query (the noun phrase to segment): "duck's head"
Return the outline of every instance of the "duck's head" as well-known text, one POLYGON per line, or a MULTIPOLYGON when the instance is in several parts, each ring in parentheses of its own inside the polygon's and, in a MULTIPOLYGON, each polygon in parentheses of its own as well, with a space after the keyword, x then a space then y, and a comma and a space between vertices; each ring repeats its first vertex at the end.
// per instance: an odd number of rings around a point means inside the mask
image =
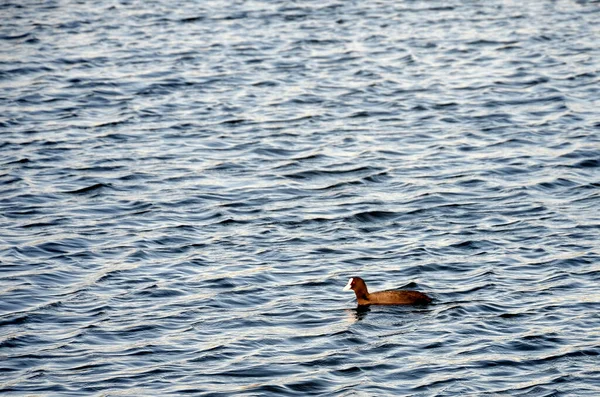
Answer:
POLYGON ((367 292, 367 289, 366 284, 362 278, 358 277, 353 277, 351 278, 350 278, 347 284, 343 289, 343 291, 349 291, 351 290, 357 292, 367 292))

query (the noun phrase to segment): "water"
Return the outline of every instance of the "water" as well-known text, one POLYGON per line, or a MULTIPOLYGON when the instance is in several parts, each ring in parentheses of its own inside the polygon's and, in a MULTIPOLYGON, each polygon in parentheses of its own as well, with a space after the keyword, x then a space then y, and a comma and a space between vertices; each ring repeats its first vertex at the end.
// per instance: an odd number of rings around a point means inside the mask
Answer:
POLYGON ((600 396, 600 3, 592 1, 275 1, 132 1, 82 2, 3 2, 0 32, 0 390, 4 396, 233 395, 421 396, 492 395, 539 396, 600 396), (350 276, 362 276, 373 290, 410 287, 431 294, 436 303, 426 308, 385 307, 357 310, 354 296, 341 291, 350 276))

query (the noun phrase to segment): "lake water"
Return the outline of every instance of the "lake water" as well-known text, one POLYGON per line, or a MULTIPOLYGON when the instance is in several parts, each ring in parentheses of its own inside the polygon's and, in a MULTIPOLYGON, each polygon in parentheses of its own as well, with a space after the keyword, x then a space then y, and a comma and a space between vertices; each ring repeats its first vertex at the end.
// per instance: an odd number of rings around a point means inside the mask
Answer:
POLYGON ((398 0, 242 1, 6 1, 0 7, 0 393, 5 396, 180 396, 280 395, 367 396, 599 396, 600 390, 600 2, 596 1, 402 1, 398 0), (354 294, 341 291, 350 276, 363 276, 371 290, 406 288, 424 291, 435 299, 430 307, 357 307, 354 294))

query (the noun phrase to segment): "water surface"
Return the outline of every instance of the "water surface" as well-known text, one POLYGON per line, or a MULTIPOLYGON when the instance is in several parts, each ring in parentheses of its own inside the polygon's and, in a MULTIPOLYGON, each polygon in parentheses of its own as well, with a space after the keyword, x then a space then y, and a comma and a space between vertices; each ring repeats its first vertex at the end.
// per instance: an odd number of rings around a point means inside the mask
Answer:
POLYGON ((231 395, 424 396, 488 395, 541 396, 596 396, 600 394, 600 6, 597 1, 275 1, 126 1, 84 2, 66 1, 3 1, 0 40, 0 389, 5 396, 231 395), (436 302, 427 308, 378 307, 358 311, 353 295, 340 291, 350 276, 361 275, 373 290, 410 287, 430 294, 436 302))

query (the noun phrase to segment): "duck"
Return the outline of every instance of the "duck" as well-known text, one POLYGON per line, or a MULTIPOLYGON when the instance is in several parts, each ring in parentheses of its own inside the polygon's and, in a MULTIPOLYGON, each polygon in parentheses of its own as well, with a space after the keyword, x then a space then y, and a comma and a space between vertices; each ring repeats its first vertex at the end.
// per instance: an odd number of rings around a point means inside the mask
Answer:
POLYGON ((372 305, 425 305, 431 303, 432 299, 425 294, 417 291, 409 290, 388 290, 370 293, 368 291, 365 281, 359 277, 351 277, 342 291, 354 291, 359 306, 372 305))

